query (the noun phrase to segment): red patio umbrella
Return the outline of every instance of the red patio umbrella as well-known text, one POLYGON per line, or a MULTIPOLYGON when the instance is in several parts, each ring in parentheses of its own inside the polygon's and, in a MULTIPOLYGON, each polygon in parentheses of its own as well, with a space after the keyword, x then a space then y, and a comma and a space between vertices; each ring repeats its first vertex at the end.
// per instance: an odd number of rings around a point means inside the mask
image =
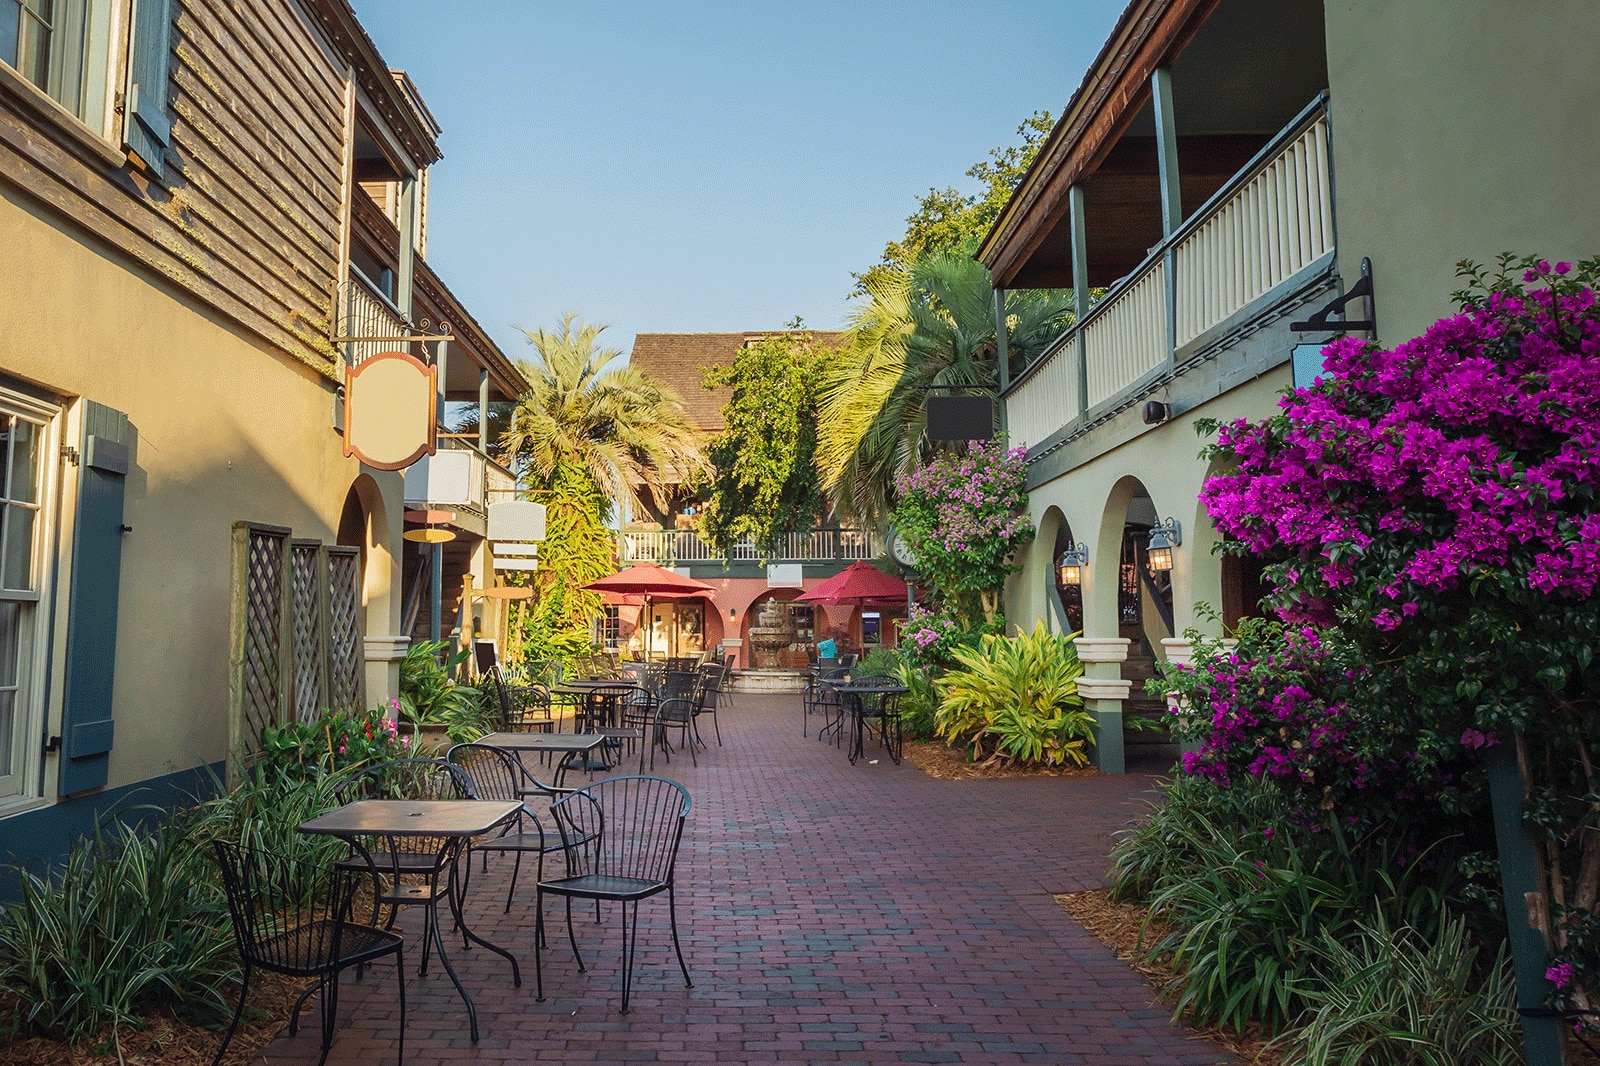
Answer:
MULTIPOLYGON (((650 618, 650 605, 653 598, 687 598, 713 592, 715 587, 652 564, 636 564, 626 569, 582 586, 585 590, 615 594, 644 596, 645 621, 650 618)), ((646 625, 646 656, 648 657, 652 626, 646 625)))
POLYGON ((886 606, 905 602, 908 594, 907 584, 899 578, 889 575, 865 562, 859 561, 796 598, 795 602, 835 605, 868 606, 886 606))

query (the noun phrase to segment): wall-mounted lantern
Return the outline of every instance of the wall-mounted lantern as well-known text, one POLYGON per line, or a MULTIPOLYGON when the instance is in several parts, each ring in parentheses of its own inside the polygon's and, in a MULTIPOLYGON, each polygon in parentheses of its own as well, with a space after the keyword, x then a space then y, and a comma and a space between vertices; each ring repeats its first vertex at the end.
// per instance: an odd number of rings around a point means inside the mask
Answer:
POLYGON ((1082 584, 1082 571, 1088 564, 1088 550, 1086 544, 1081 542, 1070 546, 1062 552, 1058 565, 1059 581, 1062 586, 1076 586, 1082 584))
POLYGON ((1175 519, 1169 518, 1150 529, 1150 538, 1147 545, 1147 555, 1149 568, 1153 571, 1170 571, 1173 567, 1173 548, 1182 544, 1180 523, 1175 519))

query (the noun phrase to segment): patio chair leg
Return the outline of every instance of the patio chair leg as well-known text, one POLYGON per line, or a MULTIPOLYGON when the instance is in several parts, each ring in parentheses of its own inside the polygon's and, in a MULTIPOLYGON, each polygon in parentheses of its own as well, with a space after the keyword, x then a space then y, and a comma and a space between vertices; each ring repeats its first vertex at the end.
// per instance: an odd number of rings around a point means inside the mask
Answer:
POLYGON ((520 870, 521 853, 520 851, 515 854, 513 871, 506 901, 504 913, 509 914, 510 908, 516 885, 518 874, 520 870))
POLYGON ((403 1066, 404 1058, 404 1045, 407 1007, 405 992, 405 972, 403 960, 403 945, 397 945, 396 952, 399 1015, 399 1037, 397 1047, 397 1055, 396 1066, 403 1066))
POLYGON ((422 936, 423 951, 418 976, 422 978, 426 978, 431 945, 430 937, 436 920, 433 912, 433 908, 431 905, 424 908, 424 928, 422 936))
POLYGON ((623 969, 622 982, 622 1004, 620 1013, 625 1014, 629 1013, 629 1002, 632 968, 638 940, 637 923, 640 901, 634 901, 631 935, 627 912, 627 901, 622 902, 623 969))
POLYGON ((220 1064, 237 1028, 245 1006, 251 972, 250 966, 244 964, 238 1005, 234 1013, 231 1023, 213 1060, 212 1066, 220 1064))
POLYGON ((670 885, 668 889, 669 916, 674 946, 687 987, 693 987, 684 958, 680 943, 676 921, 675 895, 670 885))
POLYGON ((569 941, 572 947, 580 972, 587 971, 583 961, 576 942, 575 934, 572 917, 572 897, 568 896, 566 900, 566 908, 567 926, 569 933, 569 941))
POLYGON ((322 983, 323 992, 321 999, 322 1010, 321 1051, 317 1066, 324 1066, 331 1048, 336 1022, 338 994, 338 970, 325 977, 322 983))
POLYGON ((297 1035, 298 1029, 299 1017, 304 1004, 311 996, 320 990, 323 978, 319 979, 298 996, 291 1014, 289 1030, 291 1036, 297 1035))
POLYGON ((540 1002, 544 1001, 542 989, 542 956, 544 923, 543 918, 543 889, 536 889, 536 926, 535 949, 536 975, 536 1001, 540 1002))

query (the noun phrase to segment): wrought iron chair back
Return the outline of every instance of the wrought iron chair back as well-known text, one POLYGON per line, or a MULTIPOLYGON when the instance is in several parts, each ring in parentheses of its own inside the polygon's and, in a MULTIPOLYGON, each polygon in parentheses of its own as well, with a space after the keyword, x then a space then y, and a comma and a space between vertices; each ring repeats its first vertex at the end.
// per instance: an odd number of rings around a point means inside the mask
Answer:
POLYGON ((688 791, 678 782, 656 776, 634 775, 602 779, 555 803, 552 809, 567 852, 567 877, 594 876, 634 879, 667 885, 672 884, 676 858, 691 801, 688 791))

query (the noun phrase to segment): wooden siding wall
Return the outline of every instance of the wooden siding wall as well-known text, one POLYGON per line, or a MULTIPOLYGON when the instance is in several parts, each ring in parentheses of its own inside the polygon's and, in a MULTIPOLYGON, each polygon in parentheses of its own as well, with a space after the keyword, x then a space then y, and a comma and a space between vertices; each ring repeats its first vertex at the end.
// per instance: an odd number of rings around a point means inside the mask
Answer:
POLYGON ((175 0, 169 112, 173 125, 165 188, 130 170, 90 161, 40 131, 30 113, 0 94, 0 174, 108 244, 138 260, 271 344, 328 376, 338 368, 331 340, 341 224, 345 78, 290 0, 175 0))

